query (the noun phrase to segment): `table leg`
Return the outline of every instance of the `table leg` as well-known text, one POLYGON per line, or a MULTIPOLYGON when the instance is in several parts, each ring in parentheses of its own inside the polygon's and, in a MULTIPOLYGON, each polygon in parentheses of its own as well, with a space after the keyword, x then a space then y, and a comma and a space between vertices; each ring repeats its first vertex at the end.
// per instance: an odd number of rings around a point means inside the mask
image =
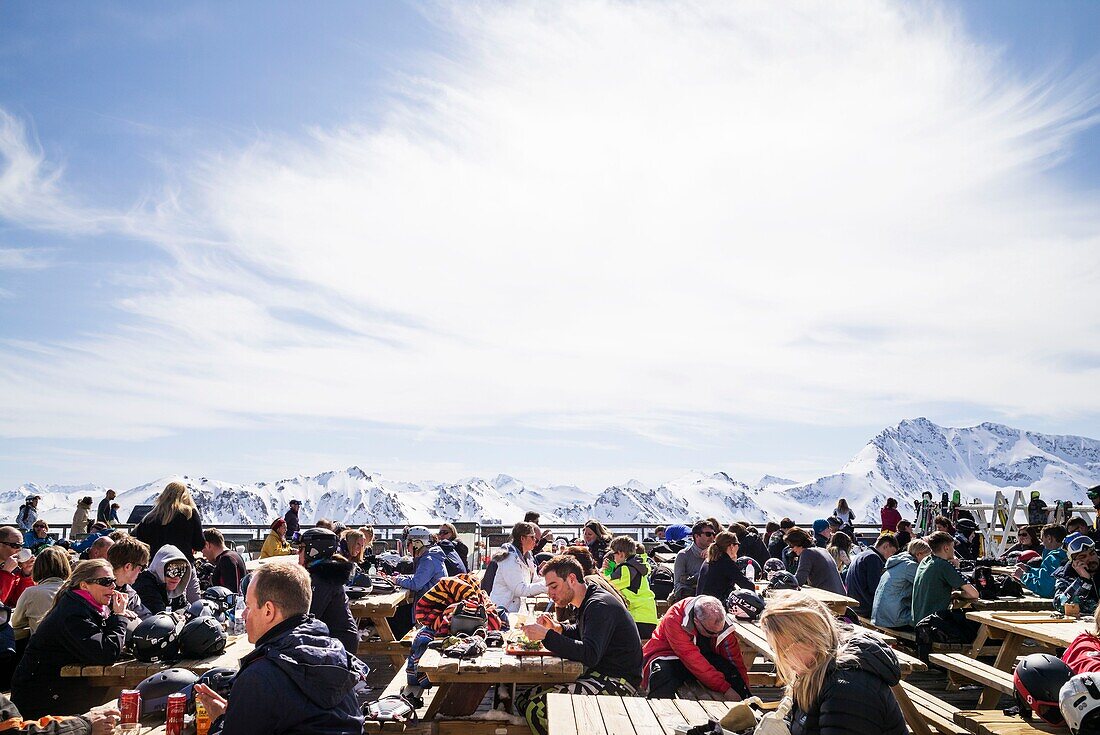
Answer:
MULTIPOLYGON (((1011 671, 1024 639, 1022 635, 1015 633, 1008 633, 1005 637, 994 663, 994 667, 1001 671, 1007 672, 1011 671)), ((986 687, 980 696, 976 709, 982 710, 995 709, 1001 694, 996 688, 986 687)))
MULTIPOLYGON (((375 626, 376 632, 382 642, 396 646, 396 639, 386 617, 380 617, 370 618, 375 626)), ((387 655, 398 670, 401 670, 405 665, 407 656, 403 653, 396 652, 387 655)))
POLYGON ((434 719, 439 709, 452 687, 451 683, 433 684, 438 689, 425 711, 422 720, 427 721, 434 719))
POLYGON ((906 721, 915 735, 932 735, 927 723, 910 699, 902 686, 899 683, 891 688, 902 711, 906 721))
POLYGON ((989 629, 988 625, 982 624, 979 629, 976 637, 968 654, 970 658, 976 659, 985 645, 989 638, 989 629))

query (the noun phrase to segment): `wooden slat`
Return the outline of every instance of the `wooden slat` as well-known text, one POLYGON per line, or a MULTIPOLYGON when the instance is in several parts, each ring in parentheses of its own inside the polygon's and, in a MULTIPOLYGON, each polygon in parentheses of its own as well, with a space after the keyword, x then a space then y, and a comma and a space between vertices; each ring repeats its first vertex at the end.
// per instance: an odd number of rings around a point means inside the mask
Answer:
POLYGON ((567 694, 552 693, 547 695, 547 702, 548 722, 552 724, 554 735, 580 735, 577 727, 577 723, 571 696, 567 694))
POLYGON ((679 699, 675 699, 674 702, 688 724, 693 725, 705 724, 708 720, 709 716, 699 703, 693 700, 679 699))
POLYGON ((973 659, 963 654, 940 654, 934 653, 929 656, 930 662, 962 675, 969 679, 985 686, 994 688, 1005 694, 1011 695, 1014 690, 1013 678, 1010 673, 1001 671, 992 666, 973 659))
POLYGON ((665 730, 667 735, 672 735, 675 725, 682 724, 687 722, 675 704, 675 700, 663 699, 653 699, 648 701, 652 710, 661 725, 665 730))
MULTIPOLYGON (((592 696, 578 696, 573 699, 573 705, 577 728, 578 732, 586 734, 609 733, 614 731, 605 728, 602 715, 597 702, 598 697, 592 696)), ((625 735, 633 735, 632 732, 625 735)))
POLYGON ((673 732, 671 727, 666 731, 650 706, 650 701, 639 697, 622 697, 622 703, 629 716, 636 735, 669 735, 673 732))
POLYGON ((602 715, 606 732, 625 735, 636 735, 636 731, 621 698, 616 696, 595 696, 590 698, 595 700, 602 715))
POLYGON ((707 713, 711 717, 720 721, 728 713, 732 705, 730 702, 724 702, 704 700, 700 700, 699 703, 707 713))

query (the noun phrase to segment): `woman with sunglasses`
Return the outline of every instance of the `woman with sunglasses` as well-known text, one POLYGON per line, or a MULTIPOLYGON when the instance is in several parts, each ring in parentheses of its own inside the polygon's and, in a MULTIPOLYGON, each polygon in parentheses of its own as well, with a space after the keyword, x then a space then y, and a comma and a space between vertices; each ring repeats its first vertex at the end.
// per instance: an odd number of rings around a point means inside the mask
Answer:
POLYGON ((32 553, 36 555, 43 549, 54 544, 53 538, 49 536, 49 525, 45 520, 39 519, 33 525, 31 529, 24 536, 24 548, 29 549, 32 553))
POLYGON ((1004 556, 1015 553, 1017 554, 1027 551, 1034 551, 1042 556, 1044 549, 1041 540, 1038 526, 1025 526, 1018 531, 1018 542, 1005 551, 1004 556))
POLYGON ((720 600, 726 600, 731 592, 735 589, 755 590, 755 584, 747 578, 735 562, 740 555, 740 543, 736 534, 728 531, 717 533, 713 543, 707 549, 707 559, 700 569, 696 594, 714 597, 720 600))
POLYGON ((109 665, 122 658, 126 635, 126 596, 116 591, 111 565, 103 559, 81 561, 74 569, 70 577, 59 589, 52 608, 41 621, 13 675, 11 698, 26 719, 33 720, 49 715, 72 715, 85 712, 107 700, 104 688, 90 687, 81 677, 60 677, 61 668, 68 665, 109 665))
POLYGON ((156 552, 148 568, 139 574, 134 582, 133 587, 144 606, 153 614, 164 611, 173 612, 184 609, 198 598, 190 599, 187 594, 189 581, 193 575, 193 568, 181 551, 170 545, 166 545, 156 552))
POLYGON ((455 553, 462 564, 462 571, 464 572, 468 569, 469 561, 469 549, 467 545, 459 539, 456 527, 451 523, 440 523, 438 534, 439 543, 446 555, 452 546, 455 553))

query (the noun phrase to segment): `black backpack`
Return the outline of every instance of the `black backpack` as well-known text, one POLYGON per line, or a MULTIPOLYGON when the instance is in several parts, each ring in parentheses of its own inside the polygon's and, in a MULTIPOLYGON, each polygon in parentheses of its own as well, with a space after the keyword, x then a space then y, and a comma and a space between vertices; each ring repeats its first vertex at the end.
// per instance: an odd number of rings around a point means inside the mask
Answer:
POLYGON ((915 630, 918 657, 927 664, 934 643, 953 644, 964 644, 973 643, 981 624, 967 619, 964 610, 944 610, 929 615, 917 623, 915 630))
POLYGON ((655 565, 651 573, 649 579, 650 588, 656 600, 667 600, 674 588, 674 580, 673 573, 666 567, 659 565, 655 565))

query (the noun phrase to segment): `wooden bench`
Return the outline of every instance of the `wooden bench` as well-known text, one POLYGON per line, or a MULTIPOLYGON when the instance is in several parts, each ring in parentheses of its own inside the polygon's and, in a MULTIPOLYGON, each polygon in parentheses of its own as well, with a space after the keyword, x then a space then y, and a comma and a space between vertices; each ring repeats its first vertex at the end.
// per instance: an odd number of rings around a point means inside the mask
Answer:
POLYGON ((974 735, 1038 735, 1042 733, 1059 733, 1063 735, 1067 732, 1066 728, 1052 726, 1038 719, 1028 722, 1017 716, 1009 716, 998 710, 983 710, 979 711, 959 710, 954 716, 957 723, 966 727, 968 731, 974 735))
POLYGON ((959 711, 956 707, 909 683, 902 681, 900 685, 906 693, 925 721, 931 728, 944 735, 971 735, 965 728, 955 723, 955 713, 959 711))
POLYGON ((997 690, 1005 694, 1012 695, 1014 690, 1013 677, 1011 673, 1002 671, 991 665, 983 663, 964 654, 956 653, 932 653, 929 657, 929 662, 960 675, 969 680, 997 690))
MULTIPOLYGON (((870 619, 860 616, 859 621, 865 627, 883 634, 905 642, 915 649, 916 645, 916 637, 914 632, 882 627, 874 624, 870 619)), ((973 644, 955 644, 933 643, 932 652, 937 653, 965 653, 972 652, 973 644)), ((999 650, 999 645, 986 646, 983 640, 983 645, 977 655, 995 656, 999 650)))

